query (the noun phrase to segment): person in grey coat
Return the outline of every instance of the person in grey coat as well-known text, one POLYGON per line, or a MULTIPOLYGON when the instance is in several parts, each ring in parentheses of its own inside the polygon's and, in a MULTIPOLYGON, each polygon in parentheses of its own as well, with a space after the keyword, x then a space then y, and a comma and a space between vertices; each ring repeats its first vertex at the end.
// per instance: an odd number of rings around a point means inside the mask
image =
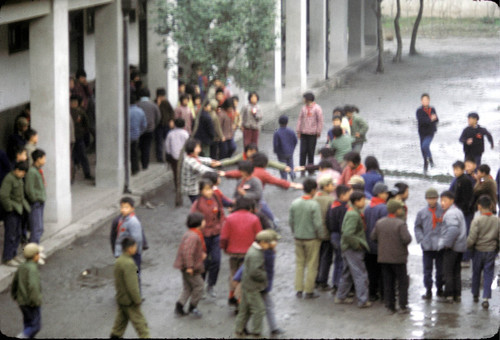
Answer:
POLYGON ((439 297, 438 301, 448 303, 461 302, 461 261, 463 253, 467 250, 467 244, 466 225, 464 216, 461 210, 454 205, 454 194, 450 191, 444 191, 441 195, 441 205, 444 211, 442 228, 438 242, 438 250, 443 250, 443 273, 445 284, 444 296, 439 297))
POLYGON ((425 194, 425 198, 428 203, 426 207, 420 210, 417 214, 414 227, 414 232, 417 243, 420 243, 423 253, 423 282, 426 289, 426 294, 422 295, 422 299, 427 300, 432 300, 432 288, 433 282, 432 277, 433 267, 435 267, 435 284, 437 291, 437 297, 442 296, 443 292, 442 259, 442 252, 438 252, 438 244, 442 223, 443 210, 438 202, 439 194, 434 188, 429 188, 425 194))

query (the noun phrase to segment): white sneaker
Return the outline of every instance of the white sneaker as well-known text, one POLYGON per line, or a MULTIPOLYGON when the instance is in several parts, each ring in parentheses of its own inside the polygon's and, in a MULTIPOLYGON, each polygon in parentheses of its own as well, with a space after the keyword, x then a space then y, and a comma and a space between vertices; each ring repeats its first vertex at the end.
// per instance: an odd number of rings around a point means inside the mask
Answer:
POLYGON ((207 286, 207 287, 206 291, 208 295, 214 298, 216 298, 216 296, 217 296, 213 286, 207 286))
POLYGON ((4 265, 11 267, 18 267, 20 263, 14 259, 12 259, 10 260, 5 262, 4 265))
POLYGON ((25 332, 23 332, 19 333, 16 337, 17 338, 22 338, 20 339, 27 338, 24 333, 25 332))

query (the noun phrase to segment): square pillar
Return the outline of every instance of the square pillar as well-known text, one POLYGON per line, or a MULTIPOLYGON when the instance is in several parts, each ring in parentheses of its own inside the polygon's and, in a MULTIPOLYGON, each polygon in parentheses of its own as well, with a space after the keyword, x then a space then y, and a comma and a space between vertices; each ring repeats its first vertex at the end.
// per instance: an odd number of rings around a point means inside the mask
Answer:
POLYGON ((348 6, 348 53, 350 57, 356 57, 360 58, 364 57, 365 51, 365 42, 364 38, 365 34, 364 29, 364 0, 348 0, 348 6))
POLYGON ((294 1, 289 1, 285 3, 286 9, 286 52, 285 75, 285 79, 286 87, 290 88, 299 87, 301 92, 305 92, 307 85, 306 54, 306 4, 306 0, 298 0, 294 1))
POLYGON ((315 80, 324 80, 326 77, 326 33, 327 35, 326 21, 327 15, 326 0, 316 0, 312 1, 309 1, 309 41, 309 76, 315 80))
POLYGON ((169 63, 167 67, 167 76, 166 83, 167 97, 169 101, 174 108, 177 106, 178 100, 178 63, 178 47, 176 43, 171 38, 167 38, 167 60, 169 60, 169 63))
POLYGON ((52 234, 57 231, 53 229, 65 226, 71 222, 72 216, 70 178, 70 142, 69 129, 70 125, 69 96, 69 43, 68 20, 68 0, 51 1, 51 10, 49 14, 30 22, 29 42, 30 46, 30 95, 32 115, 32 127, 38 131, 40 137, 38 147, 44 150, 47 155, 47 161, 44 167, 44 172, 47 183, 47 199, 45 209, 45 220, 55 225, 46 225, 45 236, 52 234))
POLYGON ((124 51, 123 36, 123 19, 121 5, 121 0, 117 0, 112 3, 98 8, 95 13, 96 89, 96 186, 103 188, 117 188, 121 190, 124 184, 124 172, 125 168, 124 161, 124 123, 124 62, 123 55, 124 51))
POLYGON ((331 75, 338 69, 346 65, 348 60, 348 0, 329 0, 329 25, 330 23, 329 32, 329 43, 330 47, 329 54, 329 75, 331 75))
POLYGON ((376 10, 376 0, 365 0, 364 9, 365 9, 364 22, 364 26, 365 44, 369 46, 377 46, 377 22, 375 8, 376 10))
POLYGON ((279 105, 282 101, 282 48, 281 43, 282 39, 281 28, 282 20, 281 22, 282 14, 281 0, 275 0, 275 9, 276 13, 275 24, 275 33, 276 39, 275 39, 274 62, 274 78, 275 100, 275 104, 279 105))
POLYGON ((160 36, 154 31, 154 16, 149 13, 156 13, 157 5, 156 1, 149 0, 147 4, 148 11, 147 20, 147 38, 148 42, 147 49, 148 51, 147 56, 148 62, 147 85, 151 92, 152 98, 155 98, 156 88, 161 87, 167 88, 167 71, 165 67, 165 56, 158 45, 162 40, 160 36))

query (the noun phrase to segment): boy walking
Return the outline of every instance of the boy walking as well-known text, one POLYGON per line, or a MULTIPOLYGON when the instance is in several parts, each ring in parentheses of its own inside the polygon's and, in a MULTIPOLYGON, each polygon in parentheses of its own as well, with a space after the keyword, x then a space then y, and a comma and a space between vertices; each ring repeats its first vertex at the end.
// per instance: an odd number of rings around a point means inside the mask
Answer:
POLYGON ((36 149, 32 154, 33 164, 29 169, 25 177, 25 190, 26 198, 30 205, 31 211, 29 217, 29 223, 31 231, 30 238, 30 242, 39 244, 44 230, 43 217, 44 209, 44 205, 46 198, 46 193, 45 189, 46 183, 42 167, 45 165, 46 159, 46 155, 44 151, 40 149, 36 149))
POLYGON ((241 337, 246 324, 251 317, 253 317, 254 335, 260 336, 262 329, 262 321, 266 312, 266 308, 264 302, 261 292, 266 289, 268 282, 265 265, 264 252, 270 248, 274 238, 267 231, 261 231, 256 236, 255 240, 250 247, 247 252, 244 259, 244 267, 241 283, 242 293, 241 302, 236 320, 236 327, 235 331, 236 335, 241 337))
POLYGON ((492 136, 488 130, 478 125, 479 116, 476 112, 472 112, 468 114, 468 126, 463 131, 459 139, 460 142, 463 143, 463 147, 465 158, 469 157, 473 157, 475 159, 477 166, 481 166, 481 161, 482 155, 484 151, 484 136, 488 139, 492 149, 494 148, 494 144, 492 136))
MULTIPOLYGON (((301 142, 300 145, 300 166, 306 166, 306 159, 308 164, 314 164, 314 155, 317 139, 320 137, 323 126, 323 115, 321 107, 314 102, 315 98, 311 92, 308 92, 303 95, 304 105, 299 115, 296 129, 297 135, 301 142)), ((304 176, 304 172, 302 172, 302 176, 304 176)))
POLYGON ((396 217, 404 215, 404 203, 396 200, 391 200, 387 205, 388 216, 378 220, 370 236, 371 239, 377 243, 378 257, 377 259, 381 266, 383 275, 384 297, 385 305, 391 315, 395 312, 395 282, 398 281, 399 303, 400 308, 399 313, 404 314, 409 313, 408 302, 408 298, 409 278, 407 272, 408 245, 412 239, 405 221, 396 217))
POLYGON ((116 295, 115 295, 118 306, 117 312, 110 337, 113 338, 120 338, 124 335, 129 319, 140 338, 149 338, 149 331, 147 322, 141 310, 141 304, 142 302, 137 273, 138 268, 134 262, 133 256, 137 253, 138 246, 134 239, 126 237, 121 240, 120 247, 123 251, 116 261, 114 271, 116 295))
MULTIPOLYGON (((295 179, 295 173, 293 172, 294 164, 293 159, 293 155, 295 148, 297 144, 297 138, 295 134, 291 128, 287 128, 288 120, 288 116, 283 115, 279 117, 279 121, 280 128, 274 133, 273 138, 273 150, 277 157, 279 161, 286 164, 291 169, 290 173, 290 177, 292 181, 295 179)), ((286 171, 280 169, 280 174, 282 179, 287 179, 287 175, 286 171)))
POLYGON ((435 283, 438 297, 442 296, 443 292, 442 288, 444 283, 443 278, 443 271, 442 252, 438 252, 438 242, 442 227, 442 220, 443 210, 438 202, 439 194, 434 188, 429 188, 425 194, 425 198, 428 204, 425 208, 421 209, 418 213, 415 221, 414 232, 417 243, 420 243, 423 253, 423 269, 424 273, 423 278, 424 285, 426 289, 426 293, 422 295, 422 299, 427 300, 432 300, 432 288, 433 282, 432 278, 433 266, 435 269, 435 283))
POLYGON ((466 240, 467 238, 466 233, 465 220, 462 212, 454 205, 454 195, 451 191, 446 191, 441 194, 441 205, 444 212, 442 230, 438 243, 438 250, 443 250, 443 273, 445 285, 444 296, 439 298, 438 301, 448 303, 461 302, 461 262, 462 256, 467 247, 466 240))
POLYGON ((341 232, 341 248, 344 266, 337 294, 334 303, 341 304, 353 303, 353 299, 346 296, 350 291, 354 281, 354 284, 359 308, 366 308, 371 306, 371 302, 368 299, 368 277, 364 261, 365 252, 370 250, 366 240, 365 231, 366 227, 362 210, 365 206, 365 196, 363 192, 359 191, 354 191, 350 197, 350 205, 343 221, 341 232))
POLYGON ((184 307, 190 297, 189 313, 195 317, 201 318, 202 314, 197 308, 198 302, 202 299, 204 282, 202 275, 204 271, 204 261, 207 256, 205 243, 203 235, 201 231, 205 226, 205 220, 203 214, 199 212, 193 212, 188 215, 187 222, 188 231, 184 234, 178 249, 177 256, 173 267, 181 271, 183 280, 183 290, 181 295, 176 303, 175 314, 179 316, 185 316, 184 307))
POLYGON ((303 184, 305 195, 293 201, 290 208, 289 215, 289 223, 295 239, 296 270, 295 281, 296 298, 302 298, 304 290, 306 299, 316 298, 320 295, 314 292, 315 279, 318 271, 319 253, 321 240, 324 236, 323 222, 321 216, 321 209, 319 203, 313 199, 317 190, 317 184, 315 180, 308 178, 303 184), (304 271, 307 270, 307 272, 304 286, 304 271))
POLYGON ((2 262, 9 266, 18 266, 21 261, 15 259, 20 241, 22 230, 21 228, 23 212, 30 213, 30 206, 24 195, 24 186, 23 179, 28 169, 28 162, 17 162, 14 167, 14 170, 6 175, 0 187, 0 202, 5 212, 4 223, 5 230, 4 239, 4 245, 2 258, 2 262))
POLYGON ((23 316, 24 330, 16 337, 21 338, 32 338, 41 330, 41 307, 42 299, 40 277, 37 263, 41 257, 41 248, 35 243, 29 243, 24 248, 23 253, 26 261, 19 266, 12 281, 11 296, 18 304, 23 316))
POLYGON ((483 273, 483 298, 482 307, 486 309, 489 307, 488 299, 491 299, 491 286, 494 276, 495 259, 498 252, 500 239, 500 223, 498 217, 492 214, 490 207, 492 203, 490 198, 486 196, 481 196, 478 201, 478 208, 481 214, 472 221, 470 233, 467 239, 467 247, 473 251, 473 257, 472 293, 474 302, 479 302, 479 289, 481 278, 481 273, 483 273))

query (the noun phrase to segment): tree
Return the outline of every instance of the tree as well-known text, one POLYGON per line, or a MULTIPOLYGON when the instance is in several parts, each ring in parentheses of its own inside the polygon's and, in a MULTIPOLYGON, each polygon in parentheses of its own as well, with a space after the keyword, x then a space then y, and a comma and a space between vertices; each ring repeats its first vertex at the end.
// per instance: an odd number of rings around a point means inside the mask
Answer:
POLYGON ((401 62, 402 48, 402 40, 399 22, 399 20, 401 12, 400 0, 396 0, 397 8, 396 16, 395 17, 394 22, 395 32, 397 40, 397 51, 395 57, 393 58, 393 62, 401 62))
POLYGON ((423 11, 423 0, 420 0, 420 2, 419 11, 415 22, 413 28, 411 38, 410 48, 409 53, 410 55, 414 55, 418 54, 415 47, 418 29, 422 17, 423 11))
POLYGON ((158 9, 155 30, 158 34, 169 37, 175 41, 179 48, 179 60, 199 65, 208 76, 215 77, 225 80, 229 75, 233 76, 236 83, 247 91, 257 90, 263 81, 269 66, 267 52, 274 51, 275 36, 274 32, 275 16, 275 0, 184 0, 175 2, 157 0, 158 9))
POLYGON ((384 73, 383 56, 384 47, 383 44, 383 33, 381 19, 382 16, 381 5, 382 0, 377 0, 376 3, 376 9, 375 9, 377 21, 377 36, 378 58, 378 62, 376 72, 379 73, 384 73))

